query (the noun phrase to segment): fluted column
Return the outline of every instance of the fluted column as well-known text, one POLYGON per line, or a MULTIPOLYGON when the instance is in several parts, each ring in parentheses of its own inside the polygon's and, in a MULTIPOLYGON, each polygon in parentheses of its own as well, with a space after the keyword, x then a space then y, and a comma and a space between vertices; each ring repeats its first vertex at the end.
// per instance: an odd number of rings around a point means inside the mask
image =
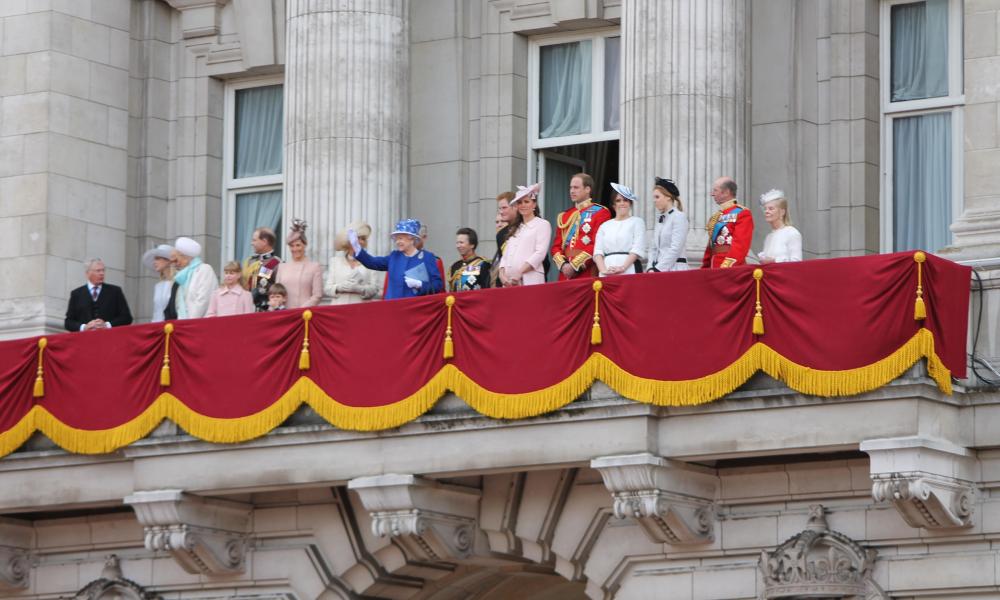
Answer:
MULTIPOLYGON (((710 197, 712 180, 723 175, 732 175, 740 186, 740 198, 748 187, 746 161, 747 131, 746 104, 748 79, 745 65, 748 11, 746 0, 631 0, 622 3, 622 27, 623 33, 622 180, 643 192, 643 198, 649 198, 654 176, 670 177, 678 183, 693 232, 688 239, 689 250, 702 248, 707 238, 703 228, 715 206, 710 197)), ((648 223, 654 210, 650 199, 643 208, 648 223)))
POLYGON ((310 255, 325 264, 331 254, 335 230, 357 220, 365 220, 373 226, 372 248, 377 251, 388 249, 388 232, 405 209, 407 190, 409 46, 409 0, 287 0, 286 32, 285 134, 286 138, 284 223, 290 223, 292 217, 304 218, 310 223, 310 255))

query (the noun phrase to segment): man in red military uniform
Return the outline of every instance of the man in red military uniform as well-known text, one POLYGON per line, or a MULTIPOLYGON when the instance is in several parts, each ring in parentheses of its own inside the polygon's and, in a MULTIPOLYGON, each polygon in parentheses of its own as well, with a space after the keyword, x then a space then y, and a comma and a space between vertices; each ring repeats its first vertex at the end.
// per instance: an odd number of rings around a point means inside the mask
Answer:
POLYGON ((556 223, 556 231, 551 251, 552 257, 560 271, 559 280, 566 280, 578 277, 593 277, 598 274, 593 261, 594 246, 599 226, 612 218, 610 211, 599 204, 595 204, 591 198, 594 182, 590 174, 578 173, 572 177, 570 185, 570 197, 575 206, 559 214, 556 223))
POLYGON ((737 265, 743 265, 750 248, 753 232, 753 219, 750 209, 736 202, 737 185, 731 177, 722 177, 713 182, 712 197, 719 206, 719 210, 712 215, 706 227, 709 239, 703 258, 702 268, 727 268, 737 265))

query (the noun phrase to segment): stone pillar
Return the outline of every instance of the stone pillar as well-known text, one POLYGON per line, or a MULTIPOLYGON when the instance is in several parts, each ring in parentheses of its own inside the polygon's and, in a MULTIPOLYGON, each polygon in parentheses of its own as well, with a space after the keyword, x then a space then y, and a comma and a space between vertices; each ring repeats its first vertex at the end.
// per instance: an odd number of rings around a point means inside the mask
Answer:
POLYGON ((622 28, 624 45, 621 143, 622 163, 621 180, 639 191, 646 201, 642 215, 651 224, 654 210, 650 197, 654 176, 668 177, 676 181, 693 230, 688 239, 688 250, 696 255, 708 240, 703 228, 716 206, 709 196, 713 179, 723 175, 732 175, 740 186, 741 200, 747 187, 747 120, 746 31, 748 10, 746 0, 633 0, 622 5, 622 28))
POLYGON ((333 251, 332 244, 336 230, 361 219, 373 227, 372 249, 378 252, 388 250, 390 229, 406 210, 409 113, 409 2, 405 0, 288 0, 286 35, 285 132, 286 138, 284 223, 290 223, 292 218, 303 218, 311 224, 310 253, 315 260, 326 263, 333 251))
POLYGON ((0 338, 19 337, 61 330, 69 291, 85 283, 83 263, 87 257, 102 257, 107 268, 107 281, 119 285, 124 284, 126 263, 126 209, 131 1, 110 0, 93 3, 73 2, 51 7, 46 3, 4 3, 0 12, 0 181, 0 279, 5 283, 0 291, 0 338))

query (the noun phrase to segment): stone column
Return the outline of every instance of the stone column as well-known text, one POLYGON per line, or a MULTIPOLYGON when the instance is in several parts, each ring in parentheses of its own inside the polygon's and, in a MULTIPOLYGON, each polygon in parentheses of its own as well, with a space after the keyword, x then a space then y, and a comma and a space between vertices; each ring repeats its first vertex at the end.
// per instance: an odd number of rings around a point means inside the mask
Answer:
POLYGON ((716 206, 709 196, 713 179, 723 175, 733 176, 739 185, 742 202, 747 185, 747 120, 746 31, 748 11, 746 0, 633 0, 622 4, 622 28, 624 45, 621 142, 622 164, 621 181, 637 189, 646 201, 642 215, 651 224, 653 211, 650 192, 654 176, 668 177, 677 182, 693 230, 687 241, 690 253, 697 254, 708 240, 703 228, 716 206))
POLYGON ((310 253, 314 259, 326 264, 332 251, 335 230, 362 219, 373 226, 372 250, 385 251, 389 245, 388 235, 394 223, 406 210, 409 113, 409 1, 403 0, 289 0, 287 4, 286 40, 285 127, 286 142, 284 223, 290 223, 292 218, 303 218, 311 224, 310 253))
POLYGON ((0 252, 0 339, 61 331, 69 291, 85 283, 84 259, 97 256, 105 261, 108 283, 125 284, 129 95, 130 24, 133 5, 127 0, 95 3, 62 3, 57 7, 34 3, 1 3, 0 12, 0 252))

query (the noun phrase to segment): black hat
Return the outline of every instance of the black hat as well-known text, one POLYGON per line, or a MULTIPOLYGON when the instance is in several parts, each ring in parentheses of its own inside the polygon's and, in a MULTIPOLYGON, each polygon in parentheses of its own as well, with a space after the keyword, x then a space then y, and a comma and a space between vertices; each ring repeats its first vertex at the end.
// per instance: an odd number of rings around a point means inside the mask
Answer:
POLYGON ((672 194, 676 197, 680 196, 679 190, 676 184, 671 180, 658 177, 654 177, 654 181, 656 186, 662 187, 672 194))

